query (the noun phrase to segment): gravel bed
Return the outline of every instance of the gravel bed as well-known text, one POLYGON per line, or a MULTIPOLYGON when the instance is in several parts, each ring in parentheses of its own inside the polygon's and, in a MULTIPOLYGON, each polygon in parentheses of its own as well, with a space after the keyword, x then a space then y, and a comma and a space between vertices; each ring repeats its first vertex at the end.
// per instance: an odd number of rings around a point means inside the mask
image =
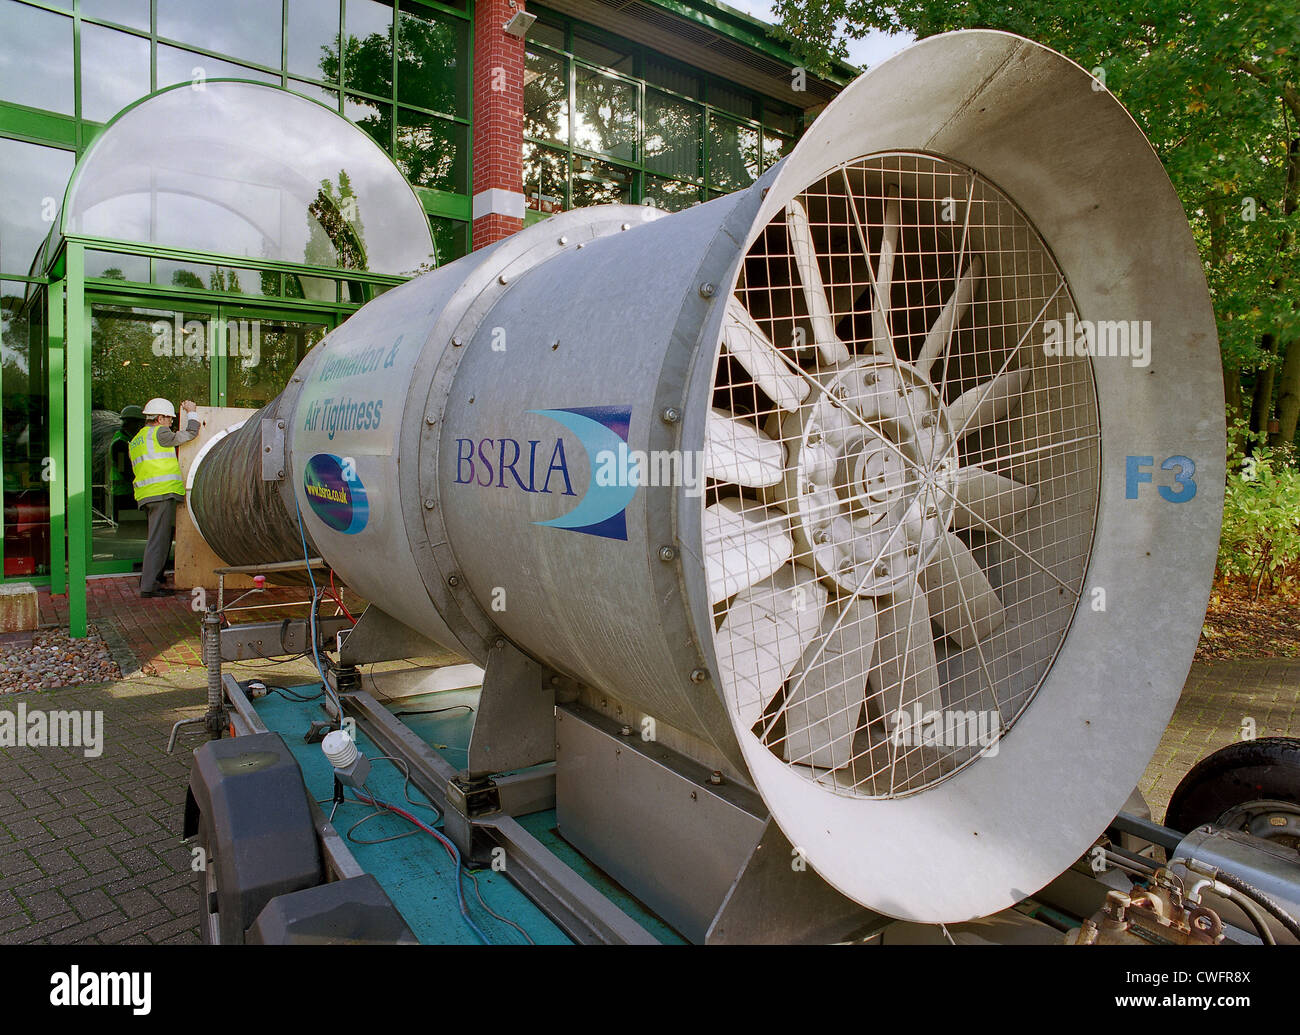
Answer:
POLYGON ((40 630, 35 633, 30 646, 6 645, 0 648, 0 694, 68 686, 77 686, 119 680, 122 675, 105 642, 92 625, 85 639, 74 639, 65 632, 57 630, 40 630))

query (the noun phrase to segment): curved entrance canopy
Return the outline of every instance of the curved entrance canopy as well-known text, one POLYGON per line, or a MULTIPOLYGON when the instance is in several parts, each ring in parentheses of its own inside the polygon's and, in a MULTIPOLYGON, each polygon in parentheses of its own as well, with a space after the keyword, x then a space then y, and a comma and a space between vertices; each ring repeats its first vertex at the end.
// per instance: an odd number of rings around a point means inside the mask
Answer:
POLYGON ((312 266, 408 276, 434 264, 432 240, 423 208, 399 170, 370 137, 341 116, 311 100, 274 87, 240 81, 211 81, 168 88, 121 112, 83 156, 66 193, 61 233, 312 266))

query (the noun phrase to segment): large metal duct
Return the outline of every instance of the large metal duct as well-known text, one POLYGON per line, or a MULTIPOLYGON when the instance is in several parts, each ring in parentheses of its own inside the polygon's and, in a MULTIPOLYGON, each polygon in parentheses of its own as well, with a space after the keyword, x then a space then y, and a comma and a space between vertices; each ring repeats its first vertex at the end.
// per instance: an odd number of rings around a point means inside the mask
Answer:
MULTIPOLYGON (((792 153, 747 190, 668 216, 631 206, 570 211, 383 295, 315 347, 267 416, 287 429, 277 512, 256 521, 306 535, 352 587, 409 627, 480 663, 500 636, 544 665, 652 717, 754 785, 785 835, 829 883, 854 900, 899 918, 950 922, 997 911, 1042 887, 1085 851, 1133 790, 1179 697, 1200 630, 1218 542, 1224 467, 1223 395, 1214 320, 1196 248, 1178 199, 1145 138, 1121 105, 1084 70, 1048 49, 1009 34, 973 30, 926 39, 856 81, 827 108, 792 153)), ((193 495, 203 498, 264 475, 235 445, 208 453, 193 495)))

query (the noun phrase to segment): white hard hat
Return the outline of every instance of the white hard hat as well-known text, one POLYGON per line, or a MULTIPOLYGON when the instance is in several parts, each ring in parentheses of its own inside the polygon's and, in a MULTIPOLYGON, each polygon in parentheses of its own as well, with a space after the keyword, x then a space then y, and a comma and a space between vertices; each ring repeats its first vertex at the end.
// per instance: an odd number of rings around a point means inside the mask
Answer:
POLYGON ((162 398, 154 398, 149 400, 143 409, 144 416, 149 417, 162 415, 172 417, 176 417, 176 411, 173 404, 169 400, 162 398))

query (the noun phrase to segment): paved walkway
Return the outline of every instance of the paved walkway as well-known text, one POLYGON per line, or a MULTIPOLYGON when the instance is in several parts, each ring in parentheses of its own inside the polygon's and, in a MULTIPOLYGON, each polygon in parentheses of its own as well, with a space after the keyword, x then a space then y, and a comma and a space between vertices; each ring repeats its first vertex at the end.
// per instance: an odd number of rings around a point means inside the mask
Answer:
MULTIPOLYGON (((119 578, 100 578, 88 580, 87 612, 89 620, 105 639, 126 676, 137 674, 167 676, 203 666, 198 631, 204 600, 195 611, 193 594, 184 590, 173 597, 143 599, 138 596, 138 575, 119 578)), ((244 601, 244 605, 263 604, 271 606, 241 611, 233 621, 261 621, 308 614, 307 604, 294 602, 310 600, 310 586, 270 588, 244 601)), ((68 626, 68 597, 51 595, 48 588, 40 588, 37 595, 41 622, 68 626)), ((344 598, 353 614, 360 614, 355 594, 347 593, 344 598)), ((227 591, 227 605, 241 594, 241 590, 227 591)), ((334 614, 332 602, 321 612, 334 614)), ((206 591, 215 603, 216 589, 206 591)))
MULTIPOLYGON (((77 749, 0 749, 0 942, 197 943, 198 892, 189 849, 180 843, 181 815, 195 736, 184 737, 174 756, 164 754, 167 735, 175 720, 203 714, 205 673, 198 667, 195 617, 179 599, 142 601, 97 582, 91 592, 93 621, 122 629, 125 640, 137 646, 147 663, 166 667, 156 675, 139 675, 113 684, 0 697, 0 709, 41 708, 103 710, 104 751, 92 760, 77 749)), ((1184 773, 1202 756, 1241 737, 1243 719, 1253 719, 1258 735, 1300 735, 1300 660, 1210 663, 1194 667, 1173 719, 1140 785, 1157 819, 1162 819, 1170 793, 1184 773)), ((310 679, 310 666, 297 662, 276 669, 282 680, 310 679)), ((238 676, 257 671, 255 666, 229 666, 238 676)))

